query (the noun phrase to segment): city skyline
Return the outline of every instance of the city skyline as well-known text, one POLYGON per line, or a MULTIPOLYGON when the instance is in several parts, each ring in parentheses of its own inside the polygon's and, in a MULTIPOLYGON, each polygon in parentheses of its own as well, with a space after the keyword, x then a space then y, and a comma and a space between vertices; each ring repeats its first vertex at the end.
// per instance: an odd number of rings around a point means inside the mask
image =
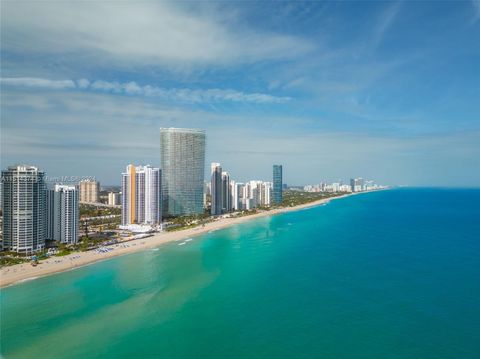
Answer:
POLYGON ((480 52, 480 0, 382 0, 182 1, 166 0, 0 0, 0 167, 0 358, 151 358, 368 358, 479 359, 480 279, 480 52))
POLYGON ((324 179, 332 181, 357 175, 393 185, 476 186, 480 183, 480 107, 478 100, 480 13, 478 1, 446 2, 378 2, 346 4, 336 2, 280 3, 273 7, 263 3, 236 4, 148 2, 110 7, 108 3, 82 2, 68 4, 45 2, 2 2, 2 104, 2 163, 33 163, 55 175, 79 176, 95 174, 100 182, 113 185, 126 163, 148 163, 158 167, 158 127, 204 128, 210 137, 205 162, 220 162, 231 169, 230 175, 243 181, 242 175, 268 179, 270 164, 280 162, 290 169, 284 182, 299 185, 324 179), (113 16, 119 21, 106 27, 106 19, 113 16))

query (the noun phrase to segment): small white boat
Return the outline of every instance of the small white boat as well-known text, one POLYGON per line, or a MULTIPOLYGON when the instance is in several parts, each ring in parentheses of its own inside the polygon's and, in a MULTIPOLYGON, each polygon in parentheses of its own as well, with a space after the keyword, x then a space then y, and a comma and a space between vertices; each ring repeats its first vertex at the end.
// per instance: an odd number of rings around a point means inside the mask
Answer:
POLYGON ((179 246, 187 244, 185 243, 187 242, 183 242, 178 244, 179 246))
POLYGON ((184 241, 186 242, 188 242, 192 241, 192 238, 189 238, 184 241))

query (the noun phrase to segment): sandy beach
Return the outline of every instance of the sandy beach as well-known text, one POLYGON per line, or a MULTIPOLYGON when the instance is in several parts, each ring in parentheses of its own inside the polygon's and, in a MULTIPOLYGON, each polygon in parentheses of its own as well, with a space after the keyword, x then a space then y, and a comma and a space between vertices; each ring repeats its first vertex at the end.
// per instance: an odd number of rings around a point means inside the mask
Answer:
POLYGON ((320 205, 336 199, 344 198, 348 196, 364 193, 366 192, 360 192, 356 193, 350 193, 336 197, 324 199, 293 207, 288 207, 266 211, 252 215, 234 218, 223 218, 205 225, 178 231, 168 232, 156 233, 151 237, 104 247, 112 249, 105 253, 99 253, 93 250, 85 252, 77 252, 64 256, 59 257, 53 256, 46 260, 42 260, 38 266, 34 267, 27 263, 19 264, 2 268, 0 274, 0 287, 4 287, 16 283, 34 279, 51 274, 69 270, 114 257, 144 250, 158 247, 163 244, 189 238, 237 224, 261 217, 269 216, 301 209, 320 205))

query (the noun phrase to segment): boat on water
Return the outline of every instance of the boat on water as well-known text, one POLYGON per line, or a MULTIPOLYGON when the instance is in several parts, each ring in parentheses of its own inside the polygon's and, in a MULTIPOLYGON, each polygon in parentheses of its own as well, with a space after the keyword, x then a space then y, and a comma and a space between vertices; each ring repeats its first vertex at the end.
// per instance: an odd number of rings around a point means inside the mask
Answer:
POLYGON ((178 244, 179 246, 187 244, 185 243, 187 242, 183 242, 178 244))
POLYGON ((185 242, 189 242, 193 240, 192 238, 189 238, 185 240, 185 242))

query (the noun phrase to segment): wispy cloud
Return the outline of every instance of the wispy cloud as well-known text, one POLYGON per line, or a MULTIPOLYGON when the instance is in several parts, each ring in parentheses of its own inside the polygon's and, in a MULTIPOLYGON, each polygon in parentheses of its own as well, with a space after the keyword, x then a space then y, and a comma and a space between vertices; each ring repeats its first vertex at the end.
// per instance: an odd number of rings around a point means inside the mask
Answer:
POLYGON ((373 46, 376 47, 380 45, 385 35, 394 22, 400 10, 401 2, 398 1, 388 6, 386 10, 382 13, 375 28, 373 36, 373 46))
POLYGON ((74 81, 70 80, 53 80, 40 78, 24 77, 20 77, 16 78, 0 78, 1 83, 6 85, 28 87, 34 88, 53 89, 69 89, 74 88, 77 86, 74 81))
POLYGON ((92 60, 101 61, 107 58, 110 62, 132 65, 178 66, 199 65, 228 65, 274 59, 295 58, 312 48, 312 44, 302 38, 239 26, 231 15, 228 22, 218 16, 214 11, 196 11, 195 6, 168 2, 121 2, 117 3, 81 1, 73 2, 53 2, 10 1, 2 3, 2 48, 17 53, 61 54, 71 59, 88 56, 92 60))
POLYGON ((1 84, 9 86, 17 86, 31 88, 39 88, 55 90, 64 89, 72 89, 82 91, 92 91, 137 96, 141 96, 161 98, 170 101, 189 103, 232 102, 240 102, 262 104, 283 103, 292 99, 289 97, 280 97, 262 93, 247 93, 230 89, 190 89, 186 88, 180 89, 177 88, 169 89, 148 85, 140 85, 135 82, 112 82, 99 80, 91 81, 85 79, 73 80, 69 79, 65 80, 55 80, 39 78, 23 77, 17 78, 0 78, 1 84))
POLYGON ((474 15, 473 22, 475 22, 479 20, 480 18, 480 0, 471 0, 474 10, 474 15))
POLYGON ((368 131, 360 134, 354 127, 347 133, 340 127, 336 129, 319 128, 313 123, 301 118, 276 116, 272 119, 257 113, 255 116, 236 113, 219 114, 200 109, 173 108, 158 101, 148 101, 136 96, 120 97, 110 93, 66 90, 60 91, 24 91, 19 97, 17 91, 8 91, 1 96, 4 103, 2 110, 1 153, 3 163, 27 162, 33 163, 47 170, 49 175, 95 175, 105 183, 118 184, 118 174, 129 162, 158 164, 158 127, 204 127, 208 134, 207 161, 218 161, 225 165, 236 180, 271 177, 271 163, 281 161, 288 170, 286 182, 297 184, 325 179, 332 180, 344 179, 357 174, 389 183, 443 184, 446 163, 466 184, 477 183, 480 154, 478 144, 480 132, 447 133, 430 136, 399 136, 395 133, 373 135, 368 131), (39 104, 39 107, 26 111, 25 105, 39 104))

